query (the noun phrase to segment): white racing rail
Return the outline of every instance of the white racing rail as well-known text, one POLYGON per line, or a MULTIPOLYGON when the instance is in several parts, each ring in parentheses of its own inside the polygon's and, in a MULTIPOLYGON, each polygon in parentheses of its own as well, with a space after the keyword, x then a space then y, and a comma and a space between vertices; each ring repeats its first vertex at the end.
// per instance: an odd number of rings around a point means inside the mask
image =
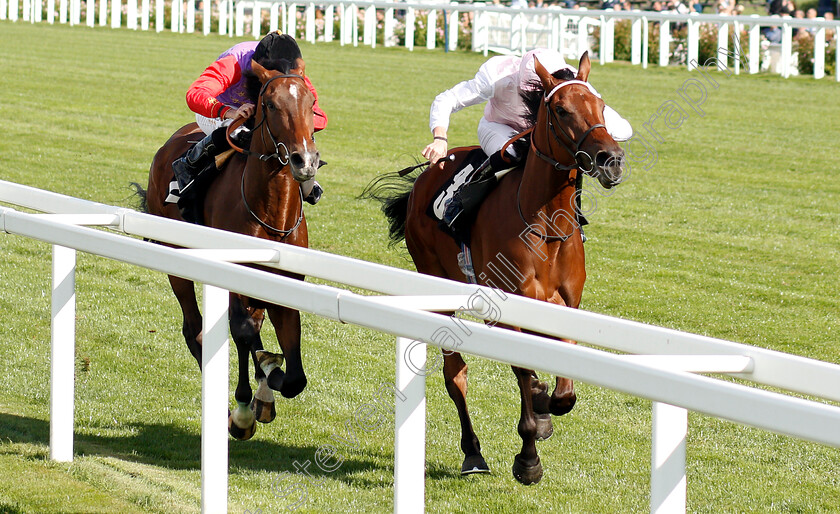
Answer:
MULTIPOLYGON (((649 30, 659 30, 658 54, 658 64, 663 67, 679 59, 691 70, 708 64, 698 61, 702 24, 717 33, 718 61, 709 63, 712 68, 722 66, 740 72, 740 58, 749 74, 760 72, 763 52, 767 50, 767 66, 776 61, 775 68, 785 78, 797 73, 795 59, 813 59, 813 77, 819 79, 826 75, 826 43, 840 36, 840 22, 821 19, 801 19, 773 16, 731 16, 712 14, 683 14, 646 11, 625 11, 547 8, 513 9, 492 4, 322 0, 314 1, 223 0, 204 3, 201 11, 189 0, 101 0, 47 0, 0 0, 0 20, 57 23, 76 25, 121 27, 125 17, 125 28, 164 31, 167 14, 171 31, 193 33, 200 18, 200 30, 206 35, 215 30, 220 35, 243 37, 247 20, 254 38, 260 38, 264 23, 253 23, 254 19, 263 21, 271 32, 278 29, 312 43, 338 40, 343 45, 377 45, 379 29, 384 46, 396 46, 398 31, 403 31, 405 47, 413 51, 417 19, 426 29, 426 48, 433 49, 439 44, 435 37, 439 15, 446 28, 448 49, 456 50, 460 30, 470 33, 472 50, 485 52, 522 53, 537 46, 551 48, 565 53, 568 58, 575 60, 595 41, 594 30, 599 28, 600 64, 613 61, 615 45, 615 22, 625 20, 631 21, 631 62, 647 68, 649 30), (795 31, 800 28, 813 32, 813 51, 811 55, 794 52, 795 31), (762 50, 760 30, 769 27, 781 28, 781 42, 770 47, 778 58, 770 57, 769 48, 762 50), (672 43, 671 30, 678 24, 687 26, 685 55, 681 57, 672 43), (729 50, 730 33, 738 41, 743 30, 747 38, 738 45, 747 51, 729 50), (378 29, 377 14, 383 15, 382 28, 378 29), (82 4, 86 15, 82 21, 82 4)), ((840 52, 836 52, 835 80, 840 81, 840 52)))
POLYGON ((423 362, 427 343, 601 386, 654 401, 651 482, 651 512, 686 510, 685 441, 688 410, 840 448, 840 407, 693 373, 721 373, 833 402, 840 402, 840 366, 806 358, 553 305, 510 295, 503 298, 495 290, 448 281, 371 263, 183 223, 0 181, 0 202, 48 213, 31 214, 0 206, 0 231, 53 243, 53 280, 50 448, 53 460, 70 461, 73 457, 73 372, 75 300, 75 251, 81 251, 205 283, 205 304, 202 388, 202 511, 226 512, 228 467, 226 430, 228 395, 227 291, 233 291, 314 314, 397 335, 397 384, 395 451, 395 512, 423 512, 424 496, 425 432, 425 377, 413 362, 423 362), (526 328, 546 335, 573 339, 590 345, 629 353, 621 355, 445 316, 427 310, 459 310, 487 320, 526 328), (363 296, 335 287, 311 284, 240 266, 233 262, 254 262, 388 295, 363 296), (124 234, 177 244, 190 249, 174 249, 132 238, 124 234))

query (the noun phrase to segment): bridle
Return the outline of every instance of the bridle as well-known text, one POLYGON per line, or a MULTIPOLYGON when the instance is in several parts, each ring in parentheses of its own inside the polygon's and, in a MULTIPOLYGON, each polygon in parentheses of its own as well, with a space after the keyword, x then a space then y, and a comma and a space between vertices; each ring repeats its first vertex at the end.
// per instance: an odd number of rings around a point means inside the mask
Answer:
MULTIPOLYGON (((546 124, 547 132, 573 157, 574 161, 571 165, 564 165, 538 149, 535 144, 533 131, 531 131, 531 150, 540 158, 549 164, 557 171, 570 171, 575 169, 589 171, 594 167, 594 162, 588 154, 579 149, 589 135, 596 129, 601 128, 607 129, 604 124, 594 124, 584 132, 580 139, 576 141, 561 128, 555 126, 560 124, 549 104, 550 100, 562 87, 575 84, 584 85, 597 96, 597 94, 589 83, 581 80, 568 80, 557 85, 549 92, 545 94, 543 100, 547 109, 546 124), (581 162, 581 154, 589 159, 588 167, 581 162), (558 135, 563 134, 566 141, 558 135)), ((520 181, 517 191, 517 208, 520 218, 529 230, 535 233, 542 239, 547 241, 552 240, 566 241, 573 233, 557 236, 552 236, 535 231, 530 224, 526 221, 521 209, 520 197, 522 181, 520 181)), ((579 203, 575 213, 576 220, 579 209, 579 204, 582 187, 583 173, 578 172, 574 178, 569 177, 569 185, 575 184, 575 201, 579 203)))
MULTIPOLYGON (((262 120, 253 129, 254 134, 260 127, 264 127, 260 132, 264 145, 266 141, 266 133, 274 149, 274 153, 264 154, 239 147, 232 140, 230 134, 247 120, 241 119, 236 121, 229 126, 226 132, 228 142, 234 150, 247 156, 254 156, 266 163, 272 159, 277 159, 281 166, 271 173, 280 172, 290 161, 290 153, 285 143, 279 140, 274 136, 268 123, 268 109, 264 98, 264 94, 269 84, 279 78, 295 78, 305 80, 301 75, 293 74, 281 74, 272 77, 263 84, 259 92, 259 96, 262 112, 262 120)), ((299 187, 300 203, 300 208, 297 222, 289 229, 285 230, 274 227, 263 221, 251 208, 247 201, 245 194, 245 170, 243 170, 240 186, 242 202, 248 212, 260 226, 269 232, 280 236, 281 240, 286 238, 299 227, 303 219, 303 192, 299 187)))
POLYGON ((606 129, 605 124, 597 124, 593 125, 586 130, 577 142, 563 130, 555 127, 559 123, 554 112, 549 105, 551 99, 562 87, 575 84, 587 86, 593 93, 597 95, 591 85, 586 82, 579 80, 568 80, 557 85, 549 92, 545 94, 544 100, 548 114, 546 118, 546 124, 547 130, 554 138, 574 159, 573 165, 563 165, 548 155, 541 152, 537 149, 532 135, 531 142, 531 148, 537 156, 552 165, 555 170, 562 171, 569 171, 573 169, 583 169, 589 172, 594 164, 591 157, 585 152, 583 152, 579 149, 586 139, 595 129, 602 128, 606 129), (580 160, 581 154, 586 156, 589 160, 589 166, 583 166, 580 160), (559 134, 562 134, 568 143, 560 138, 559 134))

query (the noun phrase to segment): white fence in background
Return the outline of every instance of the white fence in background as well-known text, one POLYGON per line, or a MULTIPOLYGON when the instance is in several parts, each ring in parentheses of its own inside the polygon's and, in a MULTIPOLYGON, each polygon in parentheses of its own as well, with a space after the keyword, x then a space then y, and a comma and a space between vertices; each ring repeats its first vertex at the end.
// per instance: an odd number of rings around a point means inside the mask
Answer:
MULTIPOLYGON (((521 53, 538 46, 556 49, 575 59, 593 46, 595 28, 599 29, 599 59, 602 64, 613 61, 615 22, 622 20, 631 20, 632 63, 647 67, 649 51, 657 51, 660 67, 681 61, 691 70, 697 65, 701 26, 706 25, 717 33, 718 58, 726 64, 730 38, 746 36, 744 65, 749 73, 758 73, 763 66, 786 77, 797 73, 796 60, 814 58, 814 78, 824 78, 827 34, 837 43, 840 22, 817 19, 781 18, 777 16, 734 16, 664 13, 645 11, 575 10, 555 8, 515 9, 487 4, 429 4, 419 3, 324 0, 304 2, 253 0, 219 0, 211 7, 211 0, 124 0, 99 0, 98 9, 94 0, 0 0, 0 20, 58 23, 93 26, 149 30, 153 19, 155 31, 164 31, 167 18, 172 32, 201 32, 242 37, 247 23, 254 38, 260 37, 263 23, 271 30, 280 30, 310 42, 339 40, 343 44, 377 45, 378 15, 382 17, 383 45, 395 46, 400 32, 407 48, 414 49, 416 22, 422 21, 426 28, 426 48, 435 49, 439 19, 444 20, 448 50, 457 49, 460 27, 471 34, 473 51, 521 53), (801 55, 793 51, 793 33, 798 27, 812 31, 815 39, 813 55, 801 55), (760 33, 766 27, 782 27, 781 44, 762 44, 760 33), (687 26, 687 48, 675 48, 670 31, 678 24, 687 26), (651 29, 659 31, 659 49, 648 49, 648 34, 651 29)), ((835 79, 840 82, 840 52, 836 52, 835 79)), ((734 59, 724 66, 734 66, 735 73, 740 73, 740 64, 734 59)))
POLYGON ((840 448, 840 407, 820 401, 840 402, 840 366, 793 355, 647 325, 512 296, 501 299, 495 290, 444 280, 353 259, 168 220, 127 209, 102 205, 0 180, 0 202, 47 213, 31 214, 0 206, 0 232, 33 238, 53 244, 53 276, 50 447, 53 460, 68 461, 73 459, 73 406, 75 287, 75 251, 81 251, 205 283, 205 305, 202 390, 202 511, 226 512, 228 463, 226 423, 228 396, 227 290, 397 336, 397 395, 395 418, 395 512, 422 512, 424 503, 425 441, 425 376, 413 373, 406 358, 413 347, 412 362, 421 362, 426 348, 415 340, 446 347, 447 341, 433 335, 453 323, 451 318, 427 310, 459 310, 487 319, 628 354, 617 354, 463 320, 470 333, 458 333, 459 351, 608 388, 654 401, 651 473, 651 512, 686 510, 685 443, 688 410, 840 448), (248 261, 384 294, 365 297, 342 289, 302 282, 233 264, 248 261), (695 373, 721 373, 821 399, 815 402, 695 373), (182 245, 188 249, 174 249, 131 238, 125 234, 182 245))

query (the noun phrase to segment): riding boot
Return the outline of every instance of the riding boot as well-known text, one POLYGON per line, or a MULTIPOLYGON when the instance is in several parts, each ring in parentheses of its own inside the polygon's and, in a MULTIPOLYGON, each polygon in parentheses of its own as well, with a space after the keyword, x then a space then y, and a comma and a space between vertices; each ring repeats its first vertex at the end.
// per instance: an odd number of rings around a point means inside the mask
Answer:
POLYGON ((509 169, 517 165, 519 161, 508 154, 509 162, 502 158, 501 150, 487 158, 477 170, 471 181, 461 186, 453 195, 452 199, 447 203, 443 217, 443 222, 454 232, 458 233, 469 227, 481 203, 494 187, 498 181, 496 174, 509 169))
POLYGON ((171 191, 170 196, 176 199, 183 218, 187 221, 194 223, 200 222, 197 201, 203 189, 214 178, 218 171, 215 161, 215 157, 230 147, 225 136, 226 127, 221 127, 195 144, 180 158, 173 162, 172 166, 177 184, 177 191, 171 191))

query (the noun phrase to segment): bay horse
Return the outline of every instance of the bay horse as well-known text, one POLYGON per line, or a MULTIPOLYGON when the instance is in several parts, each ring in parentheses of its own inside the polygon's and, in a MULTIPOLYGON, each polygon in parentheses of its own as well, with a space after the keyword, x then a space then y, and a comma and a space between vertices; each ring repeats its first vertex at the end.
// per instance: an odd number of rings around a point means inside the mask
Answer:
MULTIPOLYGON (((299 184, 314 177, 321 159, 314 140, 313 106, 315 99, 304 82, 304 62, 298 59, 283 70, 269 70, 254 61, 252 69, 261 86, 258 96, 250 149, 231 158, 208 187, 203 202, 203 221, 207 226, 308 248, 308 234, 299 184)), ((256 429, 255 419, 266 424, 276 416, 273 391, 278 391, 286 398, 296 397, 307 385, 300 352, 301 325, 299 311, 230 293, 229 325, 238 354, 238 381, 234 396, 238 406, 229 416, 229 433, 241 441, 252 437, 256 429), (263 351, 260 331, 266 310, 275 328, 282 355, 263 351), (249 357, 253 359, 258 387, 253 399, 248 375, 249 357), (285 373, 280 366, 285 358, 285 373)), ((155 155, 150 171, 148 189, 144 192, 146 212, 177 220, 182 219, 176 204, 164 202, 173 176, 172 163, 190 147, 191 143, 206 136, 194 122, 177 130, 155 155)), ((201 367, 202 337, 202 321, 192 280, 169 275, 169 282, 183 312, 183 336, 190 351, 201 367)), ((302 280, 302 275, 268 270, 302 280)))
MULTIPOLYGON (((607 132, 603 115, 604 103, 589 87, 590 60, 586 53, 581 57, 575 80, 560 79, 561 73, 551 74, 536 60, 534 65, 542 86, 530 104, 535 116, 530 138, 530 149, 524 164, 505 175, 480 206, 471 229, 470 246, 477 283, 527 297, 574 308, 579 306, 586 276, 583 244, 577 217, 578 175, 583 172, 597 179, 605 189, 612 188, 622 181, 623 150, 607 132), (499 277, 500 263, 492 261, 504 258, 513 271, 508 277, 499 277)), ((381 201, 390 225, 391 240, 395 243, 403 238, 419 273, 465 282, 465 276, 458 264, 459 245, 439 228, 439 221, 427 214, 428 207, 437 194, 459 168, 460 163, 474 147, 452 149, 450 154, 415 177, 394 178, 396 174, 386 174, 387 180, 374 180, 365 196, 381 201)), ((572 379, 557 377, 554 391, 549 396, 547 384, 538 380, 534 371, 512 366, 520 390, 521 410, 517 431, 522 439, 522 451, 515 456, 512 471, 518 481, 527 485, 539 482, 544 474, 534 441, 550 436, 553 430, 550 415, 563 415, 573 408, 576 398, 572 379)), ((467 410, 467 366, 460 353, 445 351, 443 369, 446 388, 458 411, 461 426, 462 474, 489 472, 467 410)))

